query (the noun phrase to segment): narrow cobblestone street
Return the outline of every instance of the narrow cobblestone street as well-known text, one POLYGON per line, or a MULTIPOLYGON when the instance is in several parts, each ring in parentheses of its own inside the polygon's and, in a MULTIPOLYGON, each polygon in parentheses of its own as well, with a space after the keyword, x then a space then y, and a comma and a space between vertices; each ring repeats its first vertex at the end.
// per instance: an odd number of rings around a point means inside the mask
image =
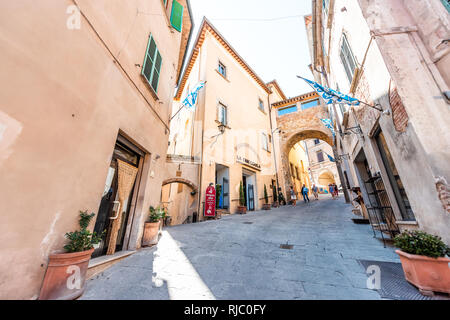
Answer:
POLYGON ((87 288, 81 299, 380 299, 378 292, 366 288, 367 275, 357 259, 398 262, 399 260, 392 247, 384 248, 381 240, 374 238, 370 225, 353 224, 351 206, 345 203, 342 196, 336 201, 324 195, 320 201, 312 201, 308 204, 299 201, 296 207, 286 206, 268 211, 259 211, 241 215, 226 216, 219 220, 165 228, 157 246, 141 250, 88 281, 87 288), (281 249, 280 244, 293 244, 293 249, 281 249))

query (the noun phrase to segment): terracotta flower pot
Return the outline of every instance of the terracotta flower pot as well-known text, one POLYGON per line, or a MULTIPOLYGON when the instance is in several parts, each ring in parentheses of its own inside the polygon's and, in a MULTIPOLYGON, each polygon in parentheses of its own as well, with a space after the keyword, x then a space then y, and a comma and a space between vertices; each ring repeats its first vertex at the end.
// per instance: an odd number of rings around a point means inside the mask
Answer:
POLYGON ((246 206, 239 206, 237 207, 238 213, 242 214, 246 214, 247 209, 246 206))
POLYGON ((428 291, 450 293, 450 269, 449 267, 450 259, 445 257, 435 258, 419 255, 409 254, 397 249, 396 252, 399 256, 401 261, 406 280, 416 286, 422 291, 428 291))
POLYGON ((51 254, 49 257, 49 262, 40 293, 39 300, 72 300, 77 298, 83 294, 85 287, 86 272, 88 268, 88 264, 94 249, 90 249, 82 252, 51 254))
POLYGON ((271 209, 271 205, 267 203, 264 203, 262 209, 265 210, 270 210, 271 209))
POLYGON ((144 229, 142 243, 143 246, 147 246, 157 244, 159 231, 160 221, 156 222, 146 222, 144 225, 144 229))

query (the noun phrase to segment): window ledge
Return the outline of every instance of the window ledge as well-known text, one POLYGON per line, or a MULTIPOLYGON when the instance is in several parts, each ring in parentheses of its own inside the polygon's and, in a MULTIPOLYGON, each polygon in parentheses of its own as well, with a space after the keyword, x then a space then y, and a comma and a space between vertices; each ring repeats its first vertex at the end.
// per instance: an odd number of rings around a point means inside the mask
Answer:
POLYGON ((267 115, 267 112, 264 110, 258 107, 258 110, 264 114, 267 115))
POLYGON ((222 78, 228 82, 230 82, 230 80, 229 80, 222 74, 216 69, 215 70, 222 78))
MULTIPOLYGON (((223 123, 217 120, 214 121, 218 124, 223 124, 223 123)), ((225 126, 225 128, 230 129, 232 128, 227 125, 223 125, 225 126)))
POLYGON ((418 226, 418 222, 416 221, 412 221, 404 220, 406 221, 400 220, 396 220, 396 224, 399 225, 407 225, 418 226))

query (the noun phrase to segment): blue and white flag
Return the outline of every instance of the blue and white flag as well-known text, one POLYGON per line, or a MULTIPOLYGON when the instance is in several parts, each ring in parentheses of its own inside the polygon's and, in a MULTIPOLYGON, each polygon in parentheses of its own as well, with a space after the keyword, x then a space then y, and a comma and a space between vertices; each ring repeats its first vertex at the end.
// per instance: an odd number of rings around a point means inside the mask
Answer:
POLYGON ((328 154, 327 155, 328 157, 331 162, 336 162, 334 158, 328 154))
POLYGON ((330 120, 332 119, 320 119, 323 124, 328 128, 330 129, 333 135, 334 138, 335 134, 335 133, 332 121, 330 120))
POLYGON ((183 100, 182 105, 188 108, 188 109, 193 107, 196 104, 199 90, 203 88, 205 84, 205 82, 201 81, 203 82, 199 82, 190 92, 189 91, 185 99, 183 100))
POLYGON ((321 85, 314 81, 309 80, 299 76, 296 76, 306 81, 324 100, 326 104, 341 103, 358 106, 361 102, 357 99, 349 96, 340 92, 321 85))

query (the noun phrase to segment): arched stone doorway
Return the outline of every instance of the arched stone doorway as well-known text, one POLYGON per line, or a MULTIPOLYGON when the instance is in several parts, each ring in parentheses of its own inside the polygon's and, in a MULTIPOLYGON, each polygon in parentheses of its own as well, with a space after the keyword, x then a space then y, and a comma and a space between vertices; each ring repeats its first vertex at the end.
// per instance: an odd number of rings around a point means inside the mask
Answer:
POLYGON ((162 184, 161 199, 161 203, 167 210, 171 218, 171 225, 176 225, 188 222, 193 222, 193 215, 197 208, 197 198, 198 188, 192 181, 178 177, 164 180, 162 184))

